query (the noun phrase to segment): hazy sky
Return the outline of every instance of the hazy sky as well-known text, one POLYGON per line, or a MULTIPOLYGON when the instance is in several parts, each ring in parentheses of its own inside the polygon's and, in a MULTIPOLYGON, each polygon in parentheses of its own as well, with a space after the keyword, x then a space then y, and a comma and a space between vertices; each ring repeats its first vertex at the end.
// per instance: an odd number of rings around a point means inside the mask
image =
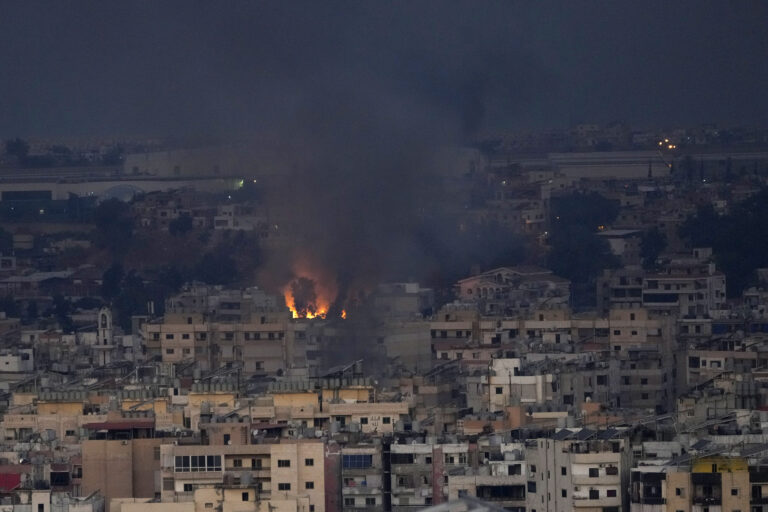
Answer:
POLYGON ((331 1, 221 2, 0 0, 0 136, 220 133, 267 130, 274 123, 284 124, 306 105, 332 105, 340 98, 353 98, 356 108, 406 122, 439 119, 470 135, 485 128, 564 127, 577 122, 604 122, 620 118, 636 125, 677 125, 711 121, 732 124, 768 125, 768 3, 762 0, 716 1, 701 0, 521 1, 331 1))

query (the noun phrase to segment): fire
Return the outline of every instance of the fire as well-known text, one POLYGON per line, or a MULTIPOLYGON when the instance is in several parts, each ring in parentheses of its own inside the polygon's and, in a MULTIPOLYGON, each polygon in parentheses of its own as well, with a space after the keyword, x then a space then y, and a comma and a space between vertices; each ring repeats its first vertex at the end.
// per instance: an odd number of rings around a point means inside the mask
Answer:
POLYGON ((325 318, 327 314, 329 306, 329 302, 318 296, 315 312, 308 311, 305 316, 300 316, 295 305, 295 300, 289 283, 283 290, 284 299, 287 306, 291 312, 294 319, 301 318, 313 319, 316 318, 325 318))
MULTIPOLYGON (((293 318, 325 318, 337 296, 338 290, 335 277, 331 275, 320 266, 306 257, 295 259, 293 266, 293 279, 281 288, 285 303, 291 312, 293 318)), ((346 311, 341 311, 340 318, 346 318, 346 311)))

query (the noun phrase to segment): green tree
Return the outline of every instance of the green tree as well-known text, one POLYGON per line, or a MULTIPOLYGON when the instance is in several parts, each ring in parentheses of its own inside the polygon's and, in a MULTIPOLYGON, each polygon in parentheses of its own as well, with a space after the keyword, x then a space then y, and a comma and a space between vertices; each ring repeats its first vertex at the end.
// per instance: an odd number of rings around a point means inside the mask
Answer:
POLYGON ((104 272, 102 277, 101 294, 105 300, 110 301, 120 293, 121 285, 125 274, 122 265, 116 261, 104 272))
POLYGON ((596 192, 590 192, 586 193, 576 192, 552 200, 552 221, 553 229, 567 228, 573 226, 581 226, 596 231, 600 225, 610 225, 615 219, 619 211, 619 202, 609 199, 596 192))
POLYGON ((738 297, 745 288, 755 281, 755 269, 768 266, 768 188, 763 188, 760 192, 734 205, 726 215, 719 215, 711 204, 702 206, 682 224, 678 233, 693 247, 711 247, 717 267, 726 274, 729 296, 738 297))
POLYGON ((61 294, 57 294, 53 296, 53 306, 52 313, 64 333, 71 333, 74 329, 74 324, 71 317, 72 307, 71 303, 61 294))
POLYGON ((131 320, 134 315, 146 314, 147 310, 147 303, 149 299, 143 280, 139 274, 132 270, 127 273, 123 279, 120 292, 114 300, 113 304, 116 311, 116 321, 126 332, 130 332, 131 328, 131 320))
POLYGON ((13 254, 13 238, 12 234, 5 230, 0 227, 0 254, 8 255, 13 254))
POLYGON ((18 318, 20 315, 19 307, 13 296, 8 295, 4 297, 0 297, 0 312, 4 312, 7 317, 11 317, 18 318))
POLYGON ((173 220, 169 223, 169 233, 173 236, 182 236, 189 232, 193 229, 193 220, 191 216, 187 214, 183 214, 177 218, 173 220))
POLYGON ((226 285, 231 284, 238 278, 238 271, 236 262, 231 256, 226 244, 221 244, 212 250, 205 253, 194 267, 192 273, 192 279, 208 284, 217 284, 226 285))
POLYGON ((570 279, 572 283, 572 301, 575 308, 589 307, 595 304, 595 284, 597 276, 606 268, 615 268, 620 266, 620 261, 611 251, 608 243, 596 234, 600 226, 610 225, 619 213, 619 202, 608 199, 596 192, 570 194, 553 200, 552 205, 551 232, 548 240, 550 248, 547 258, 547 265, 557 275, 570 279))
POLYGON ((37 301, 31 300, 28 304, 26 310, 26 316, 28 320, 33 320, 37 319, 39 314, 37 301))
POLYGON ((659 255, 667 247, 667 240, 665 235, 655 226, 654 227, 644 232, 641 239, 641 255, 643 267, 647 269, 653 268, 659 255))
POLYGON ((133 235, 133 219, 131 215, 130 208, 128 204, 114 198, 101 202, 94 211, 94 223, 97 229, 97 243, 102 247, 111 251, 115 254, 120 254, 126 251, 130 247, 133 235))
POLYGON ((18 137, 5 141, 5 152, 7 155, 16 157, 19 161, 23 161, 27 158, 29 151, 29 144, 24 140, 18 137))

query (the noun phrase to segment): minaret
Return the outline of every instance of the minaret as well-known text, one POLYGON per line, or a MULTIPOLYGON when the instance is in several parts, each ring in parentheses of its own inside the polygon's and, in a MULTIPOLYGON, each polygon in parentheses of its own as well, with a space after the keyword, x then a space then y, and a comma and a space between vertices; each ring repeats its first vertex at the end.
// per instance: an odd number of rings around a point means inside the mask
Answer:
POLYGON ((113 336, 112 313, 110 309, 104 306, 99 312, 98 318, 97 339, 96 346, 102 349, 97 352, 101 352, 101 357, 98 359, 100 364, 105 365, 111 361, 111 351, 113 344, 113 336))

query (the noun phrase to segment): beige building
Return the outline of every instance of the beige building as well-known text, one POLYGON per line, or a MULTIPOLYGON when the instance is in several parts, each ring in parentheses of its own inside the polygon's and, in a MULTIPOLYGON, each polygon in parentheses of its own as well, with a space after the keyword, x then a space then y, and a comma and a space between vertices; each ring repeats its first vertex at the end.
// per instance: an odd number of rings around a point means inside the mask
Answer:
POLYGON ((194 501, 196 490, 213 486, 249 486, 255 490, 253 500, 262 500, 306 498, 313 512, 323 512, 325 499, 324 442, 312 440, 284 440, 280 444, 222 445, 165 445, 161 448, 162 468, 162 501, 194 501))
POLYGON ((600 512, 611 510, 619 512, 628 510, 629 504, 626 490, 629 480, 630 456, 627 440, 618 437, 599 440, 592 435, 586 436, 593 439, 578 440, 581 431, 561 430, 552 438, 542 438, 526 442, 526 460, 530 474, 527 485, 527 511, 559 511, 600 512))
MULTIPOLYGON (((172 442, 167 438, 147 438, 138 439, 86 440, 82 442, 82 465, 83 469, 82 494, 86 495, 98 491, 104 496, 108 504, 114 498, 154 498, 156 494, 156 481, 160 468, 160 448, 163 443, 172 442)), ((108 508, 107 512, 113 512, 108 508)))

